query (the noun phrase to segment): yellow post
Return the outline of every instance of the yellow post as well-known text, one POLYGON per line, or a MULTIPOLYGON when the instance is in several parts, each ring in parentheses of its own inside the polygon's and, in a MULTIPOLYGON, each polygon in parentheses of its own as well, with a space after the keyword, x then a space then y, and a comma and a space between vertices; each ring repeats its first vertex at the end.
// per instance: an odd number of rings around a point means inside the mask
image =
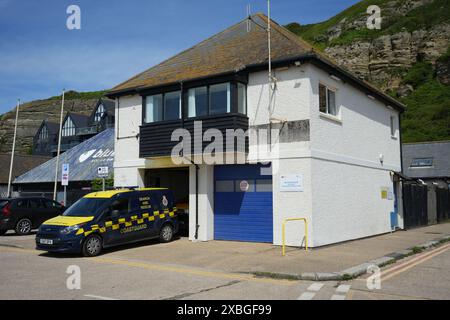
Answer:
POLYGON ((286 255, 286 251, 285 246, 286 248, 285 239, 285 231, 286 223, 292 221, 304 221, 305 225, 305 248, 307 252, 308 250, 308 223, 306 218, 290 218, 284 220, 282 226, 282 255, 284 256, 286 255))

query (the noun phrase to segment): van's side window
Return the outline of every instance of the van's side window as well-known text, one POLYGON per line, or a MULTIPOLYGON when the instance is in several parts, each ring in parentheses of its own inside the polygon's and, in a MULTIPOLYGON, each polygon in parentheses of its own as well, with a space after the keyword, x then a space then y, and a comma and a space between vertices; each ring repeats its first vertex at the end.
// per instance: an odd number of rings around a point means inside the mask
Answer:
POLYGON ((119 211, 121 215, 127 214, 129 211, 129 199, 125 198, 115 200, 112 206, 112 211, 116 211, 115 210, 119 211))

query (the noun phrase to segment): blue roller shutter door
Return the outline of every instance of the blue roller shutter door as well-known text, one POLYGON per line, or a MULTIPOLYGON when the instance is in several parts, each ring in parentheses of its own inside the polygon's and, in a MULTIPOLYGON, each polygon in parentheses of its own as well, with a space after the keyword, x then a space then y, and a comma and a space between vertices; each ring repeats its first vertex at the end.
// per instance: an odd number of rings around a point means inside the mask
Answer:
POLYGON ((215 186, 214 231, 216 240, 226 240, 273 243, 273 214, 272 191, 272 176, 265 175, 261 175, 261 165, 228 165, 228 166, 215 166, 215 186))

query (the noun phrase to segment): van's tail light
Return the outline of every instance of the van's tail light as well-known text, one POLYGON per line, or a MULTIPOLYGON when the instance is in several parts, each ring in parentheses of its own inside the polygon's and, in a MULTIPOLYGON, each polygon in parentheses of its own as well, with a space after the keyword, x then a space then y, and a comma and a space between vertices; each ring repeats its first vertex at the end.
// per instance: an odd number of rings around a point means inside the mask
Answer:
POLYGON ((10 211, 11 203, 7 203, 3 208, 2 211, 1 211, 4 217, 9 217, 11 214, 11 209, 10 211))

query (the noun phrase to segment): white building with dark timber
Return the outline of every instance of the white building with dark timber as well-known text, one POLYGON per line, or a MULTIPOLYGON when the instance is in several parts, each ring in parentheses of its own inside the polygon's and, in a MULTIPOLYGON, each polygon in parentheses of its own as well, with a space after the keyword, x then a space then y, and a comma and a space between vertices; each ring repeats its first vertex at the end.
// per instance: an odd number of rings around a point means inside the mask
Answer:
MULTIPOLYGON (((282 242, 282 222, 288 218, 307 218, 309 230, 309 246, 314 247, 390 232, 394 217, 401 223, 402 217, 396 205, 396 186, 392 178, 394 172, 401 172, 401 157, 399 121, 404 106, 335 64, 298 37, 272 21, 271 54, 273 75, 271 85, 268 76, 268 57, 267 16, 256 14, 250 18, 250 28, 245 20, 113 88, 108 95, 116 100, 115 183, 116 187, 167 187, 173 189, 177 203, 186 203, 189 209, 189 237, 193 240, 230 240, 272 243, 279 246, 282 242), (225 133, 228 129, 250 131, 245 147, 237 147, 225 155, 243 157, 246 163, 211 164, 197 155, 212 142, 219 132, 225 133), (207 136, 201 147, 183 154, 184 163, 176 164, 171 156, 173 148, 180 145, 180 139, 171 139, 175 129, 184 129, 192 134, 192 140, 207 136), (194 136, 194 128, 201 120, 202 131, 194 136), (271 134, 259 135, 269 130, 271 134)), ((286 230, 286 243, 292 246, 304 246, 303 222, 290 222, 286 230)), ((216 157, 226 152, 216 148, 216 157)))

